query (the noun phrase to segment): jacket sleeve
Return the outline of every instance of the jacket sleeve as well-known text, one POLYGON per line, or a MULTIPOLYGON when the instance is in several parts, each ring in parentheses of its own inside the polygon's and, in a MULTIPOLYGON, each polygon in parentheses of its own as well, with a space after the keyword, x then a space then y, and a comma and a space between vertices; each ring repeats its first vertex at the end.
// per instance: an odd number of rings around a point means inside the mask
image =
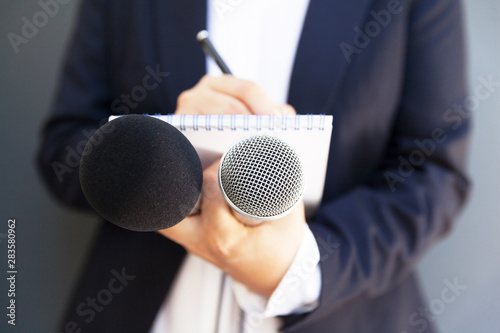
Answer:
POLYGON ((67 54, 53 109, 42 131, 42 142, 39 148, 37 160, 39 170, 44 180, 56 198, 73 207, 90 210, 90 207, 82 193, 79 180, 79 163, 82 151, 93 133, 107 118, 111 114, 110 107, 111 103, 108 82, 108 61, 105 50, 106 45, 105 30, 105 11, 102 7, 104 2, 100 0, 82 1, 79 15, 79 19, 67 54))
POLYGON ((405 76, 401 100, 389 142, 381 163, 365 182, 332 201, 323 203, 310 227, 320 247, 321 256, 322 288, 319 307, 304 318, 288 318, 288 328, 305 327, 309 323, 334 313, 342 305, 359 297, 375 297, 394 287, 413 270, 418 260, 432 244, 448 231, 468 195, 469 183, 464 174, 465 155, 469 128, 469 114, 461 108, 465 97, 464 58, 460 3, 452 0, 438 1, 432 0, 412 1, 410 11, 405 76))

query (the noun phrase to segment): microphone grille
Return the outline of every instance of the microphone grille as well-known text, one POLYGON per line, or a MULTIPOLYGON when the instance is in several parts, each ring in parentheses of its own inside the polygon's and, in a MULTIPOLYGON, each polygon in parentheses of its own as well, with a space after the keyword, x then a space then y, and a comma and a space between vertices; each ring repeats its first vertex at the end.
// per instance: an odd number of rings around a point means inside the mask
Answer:
POLYGON ((228 150, 221 161, 220 170, 220 184, 222 191, 231 207, 239 212, 254 218, 269 219, 276 218, 289 212, 302 197, 305 185, 303 168, 300 160, 294 149, 281 139, 265 135, 259 135, 242 140, 228 150))

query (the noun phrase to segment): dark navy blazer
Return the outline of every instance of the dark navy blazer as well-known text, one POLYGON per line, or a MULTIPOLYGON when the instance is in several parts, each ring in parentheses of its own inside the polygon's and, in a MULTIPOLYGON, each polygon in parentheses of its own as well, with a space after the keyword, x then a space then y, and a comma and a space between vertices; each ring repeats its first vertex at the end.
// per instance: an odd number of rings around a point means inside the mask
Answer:
MULTIPOLYGON (((467 195, 469 184, 463 172, 469 121, 459 109, 465 96, 462 16, 459 2, 452 0, 349 0, 311 0, 295 58, 288 100, 299 113, 324 113, 333 115, 335 120, 325 187, 321 206, 309 224, 319 244, 321 255, 322 288, 319 307, 308 314, 284 317, 283 332, 328 332, 369 333, 431 332, 431 319, 425 313, 413 272, 420 257, 449 230, 467 195)), ((206 2, 201 0, 84 0, 74 36, 68 51, 54 107, 44 128, 38 160, 42 176, 56 197, 73 207, 90 210, 80 188, 77 167, 68 162, 68 151, 78 151, 101 122, 113 113, 174 113, 178 94, 196 84, 205 72, 205 58, 195 39, 196 33, 206 27, 206 2), (122 99, 156 70, 159 86, 148 90, 143 100, 128 104, 122 99)), ((185 255, 181 247, 157 234, 131 232, 103 223, 62 324, 86 332, 148 332, 185 255), (121 275, 123 288, 109 300, 98 294, 112 282, 115 292, 120 285, 115 275, 121 275), (93 307, 87 300, 98 296, 108 304, 93 307)))

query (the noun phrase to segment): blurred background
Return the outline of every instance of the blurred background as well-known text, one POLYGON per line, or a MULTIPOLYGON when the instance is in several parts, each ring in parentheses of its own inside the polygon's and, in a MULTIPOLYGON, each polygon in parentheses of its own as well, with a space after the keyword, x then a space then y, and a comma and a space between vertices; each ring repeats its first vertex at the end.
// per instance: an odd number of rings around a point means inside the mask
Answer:
MULTIPOLYGON (((70 291, 75 282, 97 226, 96 218, 63 207, 53 200, 42 185, 34 167, 34 158, 42 122, 48 113, 66 45, 71 32, 79 0, 62 0, 59 10, 29 39, 15 51, 8 38, 10 31, 20 35, 23 17, 31 17, 41 9, 38 1, 16 0, 0 0, 0 254, 0 309, 0 332, 55 332, 70 291), (18 271, 16 285, 16 327, 8 325, 5 309, 8 305, 6 276, 7 266, 7 220, 16 218, 16 261, 18 271)), ((500 333, 500 177, 497 173, 500 156, 500 86, 498 84, 487 98, 479 100, 473 113, 474 127, 468 167, 474 183, 473 195, 451 234, 428 253, 419 266, 419 272, 432 315, 425 315, 416 308, 417 319, 435 322, 442 332, 467 333, 473 332, 500 333), (443 302, 442 292, 450 284, 457 283, 462 287, 452 302, 443 302)), ((500 81, 500 0, 464 0, 468 50, 468 73, 471 97, 484 80, 500 81)))

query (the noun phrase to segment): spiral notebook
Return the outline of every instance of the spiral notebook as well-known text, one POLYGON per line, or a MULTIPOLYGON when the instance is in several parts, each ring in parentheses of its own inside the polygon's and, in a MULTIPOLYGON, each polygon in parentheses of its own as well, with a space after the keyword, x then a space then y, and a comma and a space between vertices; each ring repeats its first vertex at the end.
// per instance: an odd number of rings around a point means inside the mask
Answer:
MULTIPOLYGON (((319 204, 323 193, 331 137, 333 125, 333 116, 327 115, 285 115, 281 116, 263 115, 153 115, 156 117, 171 124, 181 131, 190 141, 195 148, 200 157, 203 167, 210 165, 218 159, 235 143, 247 137, 255 135, 272 135, 284 140, 294 148, 299 156, 304 167, 306 184, 304 199, 307 216, 313 213, 319 204)), ((111 116, 111 120, 117 116, 111 116)))

